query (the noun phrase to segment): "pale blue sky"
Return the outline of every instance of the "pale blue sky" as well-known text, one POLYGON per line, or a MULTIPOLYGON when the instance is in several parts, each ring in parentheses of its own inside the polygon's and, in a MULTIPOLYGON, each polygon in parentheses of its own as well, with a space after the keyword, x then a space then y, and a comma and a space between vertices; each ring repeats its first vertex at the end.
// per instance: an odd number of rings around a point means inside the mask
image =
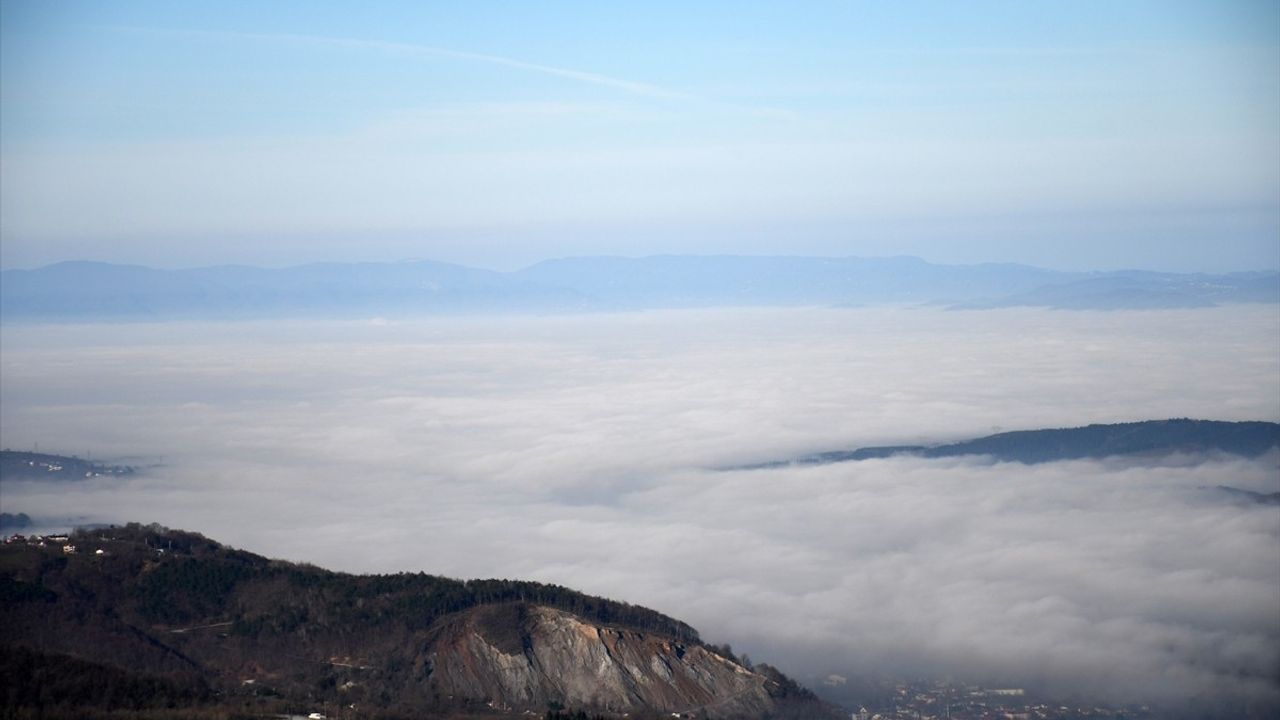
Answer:
POLYGON ((1280 4, 1272 2, 684 3, 587 3, 33 2, 6 0, 0 7, 0 265, 20 268, 80 257, 174 267, 229 262, 278 265, 324 260, 440 259, 503 269, 559 255, 709 252, 857 255, 915 254, 941 262, 1017 261, 1063 268, 1141 268, 1213 271, 1280 267, 1280 4))

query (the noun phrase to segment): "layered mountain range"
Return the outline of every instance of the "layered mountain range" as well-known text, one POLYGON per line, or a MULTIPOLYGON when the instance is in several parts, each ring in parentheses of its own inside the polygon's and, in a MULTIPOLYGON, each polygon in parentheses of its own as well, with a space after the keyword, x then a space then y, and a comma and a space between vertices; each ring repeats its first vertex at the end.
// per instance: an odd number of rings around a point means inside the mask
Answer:
POLYGON ((514 272, 499 272, 436 262, 317 264, 280 268, 225 266, 172 270, 92 262, 66 262, 30 270, 11 269, 0 272, 0 319, 7 321, 100 321, 255 318, 304 316, 350 318, 451 313, 556 313, 724 306, 840 306, 893 303, 930 303, 959 308, 1033 306, 1066 309, 1186 308, 1249 302, 1280 303, 1280 272, 1248 272, 1213 275, 1134 271, 1064 272, 1014 264, 940 265, 913 258, 706 256, 667 255, 638 258, 580 257, 545 261, 514 272))
POLYGON ((180 708, 248 713, 341 713, 341 717, 479 717, 574 710, 610 717, 696 716, 709 718, 834 717, 836 711, 768 665, 751 665, 724 648, 706 644, 690 626, 651 610, 538 583, 498 580, 464 582, 422 574, 355 576, 265 558, 224 546, 196 534, 137 524, 77 532, 65 537, 11 538, 0 550, 0 694, 6 707, 68 717, 87 710, 130 711, 180 708))

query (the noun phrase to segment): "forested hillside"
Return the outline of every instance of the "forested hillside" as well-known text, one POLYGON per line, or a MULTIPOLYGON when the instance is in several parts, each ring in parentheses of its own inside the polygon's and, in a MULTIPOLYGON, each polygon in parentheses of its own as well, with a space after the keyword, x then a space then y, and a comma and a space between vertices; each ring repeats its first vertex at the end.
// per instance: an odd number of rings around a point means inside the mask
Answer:
MULTIPOLYGON (((724 704, 715 681, 693 688, 674 683, 669 693, 644 695, 622 687, 617 697, 601 698, 596 706, 571 691, 579 659, 547 634, 566 622, 600 635, 615 651, 665 653, 663 663, 702 663, 689 677, 720 673, 736 682, 735 695, 751 690, 754 704, 730 704, 720 717, 753 717, 813 698, 771 668, 743 669, 728 649, 705 645, 692 627, 649 609, 583 594, 555 585, 509 580, 460 581, 421 573, 355 576, 265 558, 224 546, 197 534, 133 524, 125 527, 76 532, 68 537, 11 539, 0 551, 0 648, 4 648, 5 708, 66 708, 72 704, 134 711, 157 707, 292 709, 346 706, 372 716, 582 708, 620 713, 724 704), (503 667, 537 654, 543 664, 560 662, 560 685, 513 693, 503 667), (485 653, 509 658, 489 668, 485 653), (475 613, 481 608, 505 608, 504 612, 475 613)), ((632 683, 634 668, 620 668, 622 680, 632 683)))
POLYGON ((974 455, 988 456, 997 461, 1031 464, 1064 460, 1118 456, 1159 456, 1172 454, 1218 453, 1255 457, 1280 446, 1280 424, 1272 422, 1231 422, 1187 419, 1170 419, 1114 424, 1096 424, 1083 427, 1006 432, 961 442, 933 446, 907 445, 873 447, 825 452, 790 460, 765 463, 753 467, 772 467, 854 461, 905 455, 934 458, 974 455))

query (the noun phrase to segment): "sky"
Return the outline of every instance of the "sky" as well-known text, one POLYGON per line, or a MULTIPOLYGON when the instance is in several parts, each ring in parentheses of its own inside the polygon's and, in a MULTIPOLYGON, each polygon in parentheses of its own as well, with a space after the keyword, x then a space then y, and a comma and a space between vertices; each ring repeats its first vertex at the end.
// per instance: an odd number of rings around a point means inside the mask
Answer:
POLYGON ((464 3, 182 2, 49 2, 8 0, 0 6, 0 266, 15 269, 80 258, 171 267, 232 263, 279 266, 318 261, 390 261, 425 258, 505 270, 562 255, 685 253, 860 255, 916 254, 936 262, 1014 261, 1065 269, 1251 270, 1280 268, 1280 6, 1266 1, 805 3, 464 3))
POLYGON ((1096 701, 1260 700, 1280 707, 1280 508, 1224 498, 1210 489, 1220 485, 1267 493, 1280 491, 1280 452, 1254 460, 1219 456, 995 465, 980 458, 894 459, 798 468, 724 470, 746 464, 869 445, 944 442, 1010 430, 1175 417, 1280 421, 1280 311, 1272 304, 1186 310, 1073 312, 1027 309, 948 311, 934 308, 689 310, 531 318, 436 318, 403 322, 160 323, 0 327, 0 433, 8 447, 67 452, 147 467, 139 476, 60 483, 4 484, 4 509, 55 522, 159 522, 266 555, 352 572, 422 571, 456 577, 507 577, 555 583, 661 610, 809 684, 830 674, 949 677, 994 687, 1025 686, 1096 701))

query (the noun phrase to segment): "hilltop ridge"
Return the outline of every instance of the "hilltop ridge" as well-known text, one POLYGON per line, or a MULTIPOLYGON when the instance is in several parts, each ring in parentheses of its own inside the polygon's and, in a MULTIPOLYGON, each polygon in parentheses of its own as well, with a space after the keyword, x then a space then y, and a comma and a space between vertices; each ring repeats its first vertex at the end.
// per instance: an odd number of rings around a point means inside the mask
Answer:
MULTIPOLYGON (((11 539, 0 551, 0 661, 15 666, 7 681, 36 670, 109 676, 133 695, 112 699, 100 695, 92 683, 56 700, 26 699, 27 708, 58 707, 71 715, 76 705, 147 709, 149 688, 172 706, 295 712, 307 707, 347 707, 345 717, 417 716, 448 717, 459 713, 508 714, 574 707, 609 716, 690 713, 719 718, 827 717, 832 710, 772 667, 747 665, 729 650, 705 643, 691 626, 652 610, 541 583, 506 580, 456 580, 424 574, 348 575, 266 558, 224 546, 195 533, 132 524, 57 537, 11 539)), ((8 688, 10 697, 25 697, 19 689, 8 688)))
POLYGON ((903 456, 930 458, 957 457, 966 455, 987 456, 997 461, 1033 464, 1063 460, 1143 455, 1158 456, 1176 453, 1197 453, 1214 452, 1255 457, 1280 446, 1280 423, 1257 421, 1233 422, 1178 418, 1110 424, 1096 424, 1080 427, 1010 431, 949 444, 876 446, 824 452, 748 466, 752 468, 784 467, 794 465, 815 465, 903 456))

